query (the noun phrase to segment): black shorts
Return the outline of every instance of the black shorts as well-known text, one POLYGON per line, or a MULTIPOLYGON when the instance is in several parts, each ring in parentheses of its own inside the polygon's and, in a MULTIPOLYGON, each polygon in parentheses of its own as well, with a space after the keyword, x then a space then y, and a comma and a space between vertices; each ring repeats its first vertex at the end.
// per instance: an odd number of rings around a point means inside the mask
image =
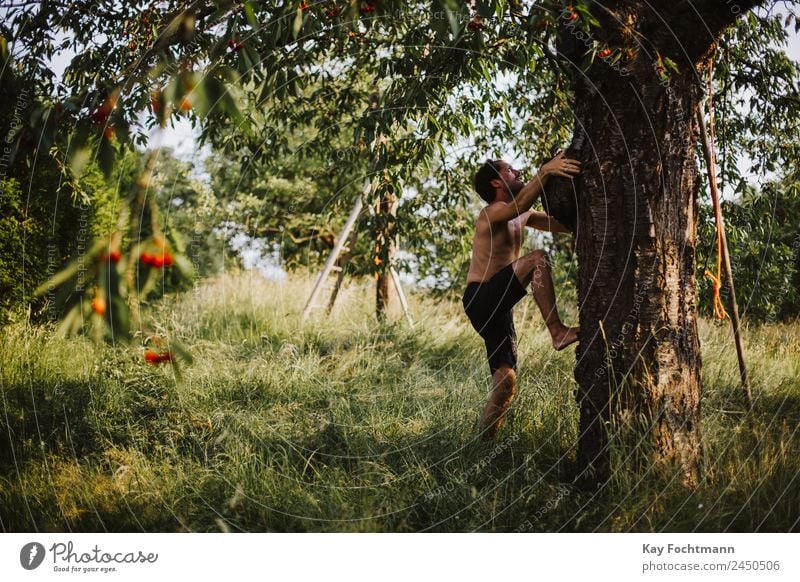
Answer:
POLYGON ((492 374, 503 364, 508 364, 516 371, 517 357, 516 337, 512 313, 512 307, 528 293, 516 276, 510 263, 488 281, 482 283, 472 282, 467 285, 462 301, 466 313, 472 325, 485 342, 490 369, 492 374))

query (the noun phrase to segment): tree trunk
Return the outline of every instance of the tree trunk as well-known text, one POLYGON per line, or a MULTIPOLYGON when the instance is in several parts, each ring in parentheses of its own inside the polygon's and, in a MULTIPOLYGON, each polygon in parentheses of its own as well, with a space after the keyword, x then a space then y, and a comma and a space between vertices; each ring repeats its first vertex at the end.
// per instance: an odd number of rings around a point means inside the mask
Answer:
POLYGON ((695 304, 696 192, 699 185, 694 146, 696 138, 694 115, 701 93, 690 74, 674 80, 671 92, 657 83, 636 88, 620 84, 617 72, 607 70, 590 84, 583 83, 576 91, 576 100, 583 103, 580 122, 585 132, 583 189, 577 205, 581 342, 577 351, 576 379, 579 385, 580 426, 579 465, 601 482, 610 476, 608 437, 618 432, 624 440, 636 443, 642 430, 651 432, 659 460, 680 460, 687 483, 697 483, 701 450, 700 431, 700 360, 695 304))
POLYGON ((700 428, 701 366, 695 304, 695 249, 699 177, 694 148, 698 138, 695 113, 703 94, 704 65, 718 33, 735 18, 735 14, 719 17, 714 1, 701 4, 710 16, 687 11, 679 1, 655 14, 650 5, 633 3, 597 14, 601 25, 592 39, 574 27, 568 13, 562 19, 560 54, 577 64, 588 46, 613 46, 612 56, 604 59, 597 55, 588 70, 573 69, 575 132, 567 155, 583 161, 581 176, 574 181, 552 180, 543 198, 544 208, 561 222, 575 227, 579 265, 580 340, 575 371, 579 409, 578 482, 594 489, 623 466, 611 466, 610 444, 619 444, 622 462, 637 460, 665 465, 678 464, 686 484, 692 487, 699 480, 702 449, 700 428), (632 28, 654 43, 644 51, 632 28), (677 72, 666 68, 666 55, 679 62, 677 72), (678 31, 665 37, 663 31, 678 31))
POLYGON ((551 180, 543 197, 544 208, 564 224, 575 227, 579 268, 580 334, 575 371, 580 419, 578 450, 578 481, 591 489, 607 481, 612 473, 610 447, 612 441, 628 446, 621 459, 638 459, 645 450, 648 463, 679 464, 686 484, 693 487, 699 479, 702 448, 700 437, 700 354, 695 305, 695 251, 699 178, 695 156, 697 133, 695 114, 703 93, 704 68, 723 29, 760 0, 741 0, 723 5, 712 0, 612 3, 592 10, 600 25, 583 29, 574 22, 581 19, 568 8, 561 16, 559 55, 573 67, 575 129, 568 155, 584 162, 579 180, 551 180), (596 56, 590 67, 583 66, 587 47, 596 56))
POLYGON ((393 231, 393 220, 396 214, 397 199, 388 188, 377 203, 376 208, 377 227, 375 261, 376 267, 375 275, 376 281, 376 316, 379 321, 385 321, 389 302, 389 288, 390 268, 396 249, 393 231))

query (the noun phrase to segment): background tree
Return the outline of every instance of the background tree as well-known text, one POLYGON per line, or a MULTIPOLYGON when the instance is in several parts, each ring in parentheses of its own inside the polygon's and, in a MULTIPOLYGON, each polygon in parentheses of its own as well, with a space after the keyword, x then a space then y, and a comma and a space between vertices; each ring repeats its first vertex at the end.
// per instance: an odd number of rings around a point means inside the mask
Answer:
MULTIPOLYGON (((796 319, 800 313, 800 241, 796 229, 796 218, 800 213, 800 187, 796 173, 766 183, 758 189, 747 185, 739 198, 722 204, 738 293, 744 316, 749 323, 785 321, 796 319)), ((698 245, 697 277, 702 278, 711 260, 715 260, 713 216, 708 208, 700 206, 698 239, 705 242, 698 245)), ((711 294, 700 294, 700 310, 709 314, 712 309, 711 294)))

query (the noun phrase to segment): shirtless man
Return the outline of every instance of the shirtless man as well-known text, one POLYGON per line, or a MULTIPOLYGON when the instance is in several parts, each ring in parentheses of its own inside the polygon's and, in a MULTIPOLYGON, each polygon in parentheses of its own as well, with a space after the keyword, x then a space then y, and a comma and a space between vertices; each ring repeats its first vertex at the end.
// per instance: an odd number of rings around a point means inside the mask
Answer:
POLYGON ((486 439, 492 439, 503 423, 505 415, 516 393, 516 338, 511 308, 527 294, 526 287, 531 284, 533 295, 551 335, 554 348, 560 350, 576 341, 578 328, 564 326, 557 311, 551 270, 547 254, 539 249, 520 257, 526 226, 550 232, 570 232, 567 228, 545 213, 530 210, 551 175, 572 178, 580 172, 580 162, 566 158, 562 152, 542 166, 536 175, 526 184, 520 180, 520 172, 503 160, 487 161, 478 171, 475 178, 475 190, 488 205, 481 210, 477 220, 471 262, 462 303, 472 325, 485 341, 492 378, 492 389, 481 418, 481 431, 486 439))

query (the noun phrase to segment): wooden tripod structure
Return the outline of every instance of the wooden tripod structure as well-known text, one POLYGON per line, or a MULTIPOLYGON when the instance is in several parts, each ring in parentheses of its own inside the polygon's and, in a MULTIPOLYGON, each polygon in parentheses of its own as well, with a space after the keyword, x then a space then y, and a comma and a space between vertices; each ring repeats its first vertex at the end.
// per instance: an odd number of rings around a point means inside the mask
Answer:
MULTIPOLYGON (((302 318, 304 322, 314 309, 322 306, 318 301, 319 295, 325 287, 324 283, 333 272, 337 272, 337 279, 331 288, 331 294, 326 309, 326 315, 330 314, 344 279, 345 269, 353 255, 357 234, 355 227, 357 221, 364 211, 363 200, 373 189, 372 181, 368 178, 365 182, 361 192, 358 196, 349 216, 338 237, 330 254, 317 278, 316 282, 303 311, 302 318)), ((406 318, 410 327, 413 328, 414 324, 409 311, 408 304, 397 273, 394 267, 390 265, 388 271, 406 318)))
MULTIPOLYGON (((363 200, 374 191, 373 179, 367 177, 348 218, 322 270, 318 276, 317 280, 303 311, 302 320, 306 320, 314 309, 322 306, 317 301, 326 281, 332 272, 337 272, 336 282, 330 288, 332 292, 326 308, 326 315, 330 314, 344 279, 345 269, 354 252, 357 234, 355 226, 358 219, 364 211, 363 200)), ((397 273, 390 262, 387 269, 405 315, 410 327, 413 328, 413 321, 410 315, 407 302, 397 273)), ((380 317, 387 298, 387 283, 379 278, 376 299, 377 308, 380 317)), ((386 205, 386 212, 393 213, 393 203, 385 196, 383 201, 379 200, 375 212, 380 212, 382 207, 386 205)), ((380 96, 374 92, 370 97, 369 108, 376 113, 380 103, 380 96)), ((383 232, 384 244, 391 244, 391 232, 383 232)), ((371 174, 375 172, 377 161, 374 157, 371 167, 371 174)), ((379 134, 375 140, 375 144, 381 143, 382 139, 379 134)))

